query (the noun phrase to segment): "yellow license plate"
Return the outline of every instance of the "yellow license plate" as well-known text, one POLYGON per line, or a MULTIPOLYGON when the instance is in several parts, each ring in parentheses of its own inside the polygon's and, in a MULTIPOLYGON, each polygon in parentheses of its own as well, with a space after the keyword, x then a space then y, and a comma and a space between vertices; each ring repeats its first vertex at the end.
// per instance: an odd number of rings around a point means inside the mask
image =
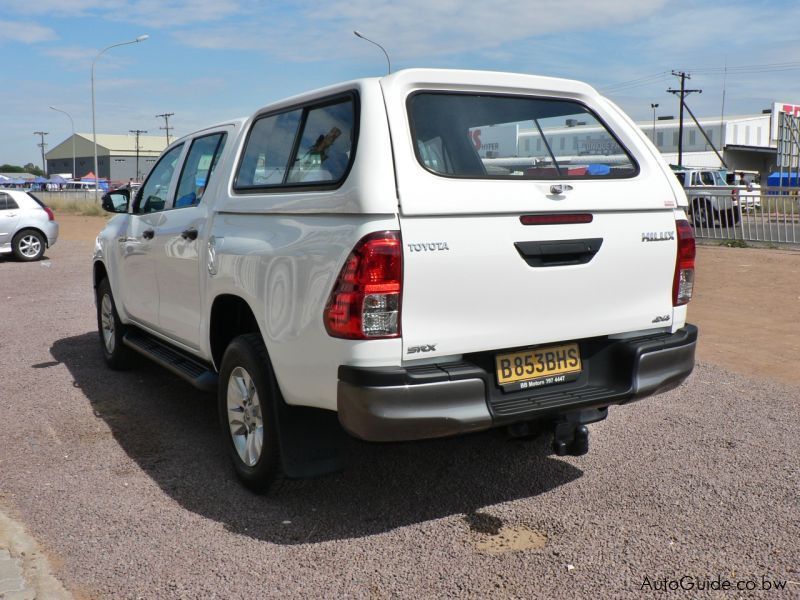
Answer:
POLYGON ((580 373, 582 366, 578 343, 570 343, 559 345, 534 348, 514 353, 498 354, 496 358, 496 369, 498 384, 504 385, 543 380, 548 383, 559 383, 567 380, 567 376, 580 373))

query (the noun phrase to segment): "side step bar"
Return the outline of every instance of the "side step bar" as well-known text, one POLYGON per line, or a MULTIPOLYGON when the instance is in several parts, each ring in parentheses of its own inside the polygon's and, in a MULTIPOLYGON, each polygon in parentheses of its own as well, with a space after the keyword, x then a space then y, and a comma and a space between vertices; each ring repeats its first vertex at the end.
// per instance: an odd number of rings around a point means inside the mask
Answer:
POLYGON ((138 329, 130 329, 123 338, 125 345, 142 354, 178 376, 186 380, 195 387, 201 390, 212 392, 217 389, 218 376, 203 363, 169 345, 138 329))

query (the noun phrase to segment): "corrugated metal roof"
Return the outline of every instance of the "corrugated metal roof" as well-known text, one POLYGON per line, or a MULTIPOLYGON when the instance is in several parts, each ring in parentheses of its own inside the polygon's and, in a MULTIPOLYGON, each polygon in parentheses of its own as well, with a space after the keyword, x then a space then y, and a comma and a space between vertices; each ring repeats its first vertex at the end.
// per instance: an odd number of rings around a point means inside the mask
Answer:
MULTIPOLYGON (((134 156, 136 152, 136 135, 97 134, 98 156, 134 156)), ((165 136, 139 136, 139 156, 158 156, 167 145, 165 136)), ((84 157, 93 155, 94 151, 92 133, 75 133, 75 150, 76 156, 84 157)), ((72 135, 65 140, 48 151, 45 156, 47 160, 72 158, 72 135)))
MULTIPOLYGON (((109 150, 112 154, 122 152, 135 154, 136 150, 136 136, 132 134, 127 135, 105 134, 97 134, 97 144, 109 150)), ((167 144, 165 136, 151 136, 139 135, 139 151, 156 152, 161 153, 167 144)), ((92 134, 77 133, 76 135, 83 137, 92 142, 92 134)))

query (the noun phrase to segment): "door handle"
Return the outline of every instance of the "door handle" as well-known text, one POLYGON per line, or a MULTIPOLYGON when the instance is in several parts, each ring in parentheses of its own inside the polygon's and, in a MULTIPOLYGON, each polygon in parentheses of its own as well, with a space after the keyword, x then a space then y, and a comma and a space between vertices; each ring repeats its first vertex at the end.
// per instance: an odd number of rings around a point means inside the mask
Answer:
POLYGON ((537 242, 516 242, 514 245, 522 258, 532 267, 545 267, 575 265, 585 264, 591 261, 603 244, 603 238, 592 238, 590 239, 560 240, 537 242))
POLYGON ((154 230, 150 229, 149 229, 142 232, 142 237, 145 239, 153 239, 154 235, 154 230))
POLYGON ((198 233, 197 229, 193 228, 190 228, 185 230, 181 233, 181 237, 185 240, 192 240, 192 241, 197 239, 198 233))

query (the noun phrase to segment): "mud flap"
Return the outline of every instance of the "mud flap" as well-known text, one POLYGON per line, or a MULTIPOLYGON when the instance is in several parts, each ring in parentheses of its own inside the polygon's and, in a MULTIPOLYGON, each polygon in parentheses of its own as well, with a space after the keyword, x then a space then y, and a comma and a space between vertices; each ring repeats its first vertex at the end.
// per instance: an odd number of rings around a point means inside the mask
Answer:
POLYGON ((274 403, 282 467, 285 475, 290 478, 310 478, 323 476, 343 470, 345 464, 345 443, 346 435, 340 425, 336 412, 316 408, 287 405, 282 399, 274 403))

